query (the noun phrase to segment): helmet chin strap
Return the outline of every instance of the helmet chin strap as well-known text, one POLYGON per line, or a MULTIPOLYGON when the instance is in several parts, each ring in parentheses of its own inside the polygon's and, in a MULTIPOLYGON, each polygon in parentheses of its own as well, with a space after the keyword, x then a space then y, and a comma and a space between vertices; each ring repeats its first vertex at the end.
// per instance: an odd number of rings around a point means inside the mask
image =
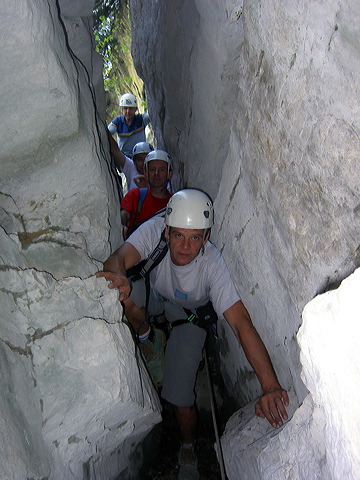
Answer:
POLYGON ((204 232, 202 245, 201 250, 201 254, 203 257, 204 253, 205 240, 206 234, 206 229, 204 232))
POLYGON ((207 236, 209 232, 210 234, 210 229, 205 229, 204 231, 203 240, 203 244, 201 248, 201 255, 204 255, 206 235, 207 236))

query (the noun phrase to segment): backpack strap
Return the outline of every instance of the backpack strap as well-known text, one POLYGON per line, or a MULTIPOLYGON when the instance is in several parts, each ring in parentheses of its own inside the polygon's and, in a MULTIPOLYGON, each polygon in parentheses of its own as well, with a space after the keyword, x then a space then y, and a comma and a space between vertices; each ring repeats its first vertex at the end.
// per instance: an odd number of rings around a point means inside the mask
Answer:
POLYGON ((131 281, 134 282, 144 277, 145 283, 146 292, 145 311, 145 322, 149 321, 148 309, 150 294, 150 272, 162 261, 166 254, 168 250, 168 245, 165 236, 165 228, 162 232, 159 243, 158 244, 143 265, 139 273, 135 275, 131 276, 131 281))
POLYGON ((133 222, 133 226, 132 227, 128 229, 127 235, 125 240, 137 229, 139 225, 149 218, 151 217, 149 217, 142 221, 138 222, 136 222, 136 218, 137 218, 141 210, 146 197, 148 192, 148 188, 139 188, 139 193, 137 203, 137 209, 135 213, 129 218, 131 218, 133 222))
POLYGON ((133 282, 140 279, 140 278, 144 278, 149 277, 150 272, 160 263, 165 256, 168 250, 168 245, 165 236, 165 228, 161 234, 160 240, 156 247, 143 264, 141 269, 139 273, 131 277, 133 282))
MULTIPOLYGON (((165 216, 166 207, 165 207, 161 209, 142 220, 135 224, 134 225, 128 232, 127 238, 141 225, 146 222, 150 219, 156 216, 163 217, 165 216)), ((135 217, 134 215, 133 219, 135 217)))
POLYGON ((137 211, 135 215, 136 216, 140 213, 141 209, 148 192, 148 188, 140 188, 139 191, 139 195, 138 202, 137 211))
POLYGON ((139 191, 138 201, 137 206, 137 210, 135 214, 133 216, 134 226, 136 223, 136 219, 139 214, 141 210, 146 197, 148 192, 148 188, 140 188, 139 191))

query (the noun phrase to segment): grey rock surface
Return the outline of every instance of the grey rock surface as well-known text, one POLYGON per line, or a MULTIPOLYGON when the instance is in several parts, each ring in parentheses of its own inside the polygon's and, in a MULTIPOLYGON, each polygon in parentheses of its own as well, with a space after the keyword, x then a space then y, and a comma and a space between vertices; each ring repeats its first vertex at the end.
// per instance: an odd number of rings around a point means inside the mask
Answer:
MULTIPOLYGON (((268 431, 253 415, 253 404, 261 388, 225 321, 219 324, 221 372, 233 408, 245 408, 247 420, 240 424, 238 411, 228 423, 223 441, 229 477, 254 472, 263 479, 358 478, 358 422, 349 424, 338 397, 332 378, 323 364, 333 359, 340 372, 350 368, 353 378, 358 378, 357 323, 348 324, 348 336, 336 335, 344 325, 342 313, 336 320, 337 328, 328 330, 333 347, 322 351, 320 332, 311 328, 320 315, 327 330, 326 312, 339 308, 337 302, 317 306, 313 312, 303 308, 320 293, 335 288, 359 266, 359 31, 360 3, 354 0, 319 2, 289 2, 175 0, 171 2, 132 0, 133 52, 138 70, 146 84, 149 110, 159 147, 169 150, 175 161, 174 187, 189 186, 204 188, 215 199, 216 223, 211 236, 224 255, 243 300, 267 346, 282 385, 291 391, 291 408, 297 410, 280 431, 268 431), (297 340, 297 334, 304 321, 305 328, 297 340)), ((1 377, 0 410, 0 476, 7 479, 135 478, 142 462, 141 442, 160 418, 158 399, 136 350, 116 297, 103 280, 93 276, 106 258, 122 241, 116 187, 111 173, 104 118, 100 58, 92 52, 91 15, 94 1, 40 1, 24 2, 5 0, 0 5, 1 57, 0 137, 2 141, 0 172, 0 373, 1 377)), ((340 304, 354 305, 353 279, 351 289, 341 286, 340 304)), ((352 380, 348 398, 358 398, 359 384, 352 380)))
POLYGON ((0 372, 1 380, 0 403, 0 478, 8 480, 35 479, 70 480, 85 479, 136 478, 142 462, 141 442, 161 418, 159 401, 135 345, 129 328, 122 320, 122 310, 116 292, 108 289, 106 280, 94 276, 107 256, 122 242, 118 198, 112 175, 104 120, 101 58, 94 53, 91 27, 93 2, 38 1, 18 2, 7 0, 0 5, 0 22, 2 38, 1 62, 0 134, 2 145, 0 169, 0 372))
MULTIPOLYGON (((215 199, 215 223, 211 238, 221 250, 228 264, 241 296, 269 352, 283 387, 293 391, 293 402, 300 407, 298 415, 305 425, 317 424, 317 405, 303 406, 309 392, 302 381, 300 351, 296 336, 303 321, 302 310, 315 296, 337 286, 359 266, 359 155, 360 151, 359 96, 359 31, 360 3, 353 0, 322 2, 200 1, 150 2, 131 0, 134 31, 133 54, 136 65, 146 85, 151 115, 157 136, 173 156, 179 186, 203 188, 215 199)), ((261 393, 258 382, 227 325, 223 322, 219 329, 222 374, 229 398, 235 408, 253 400, 261 393)), ((323 454, 316 455, 312 477, 306 469, 281 468, 291 460, 285 454, 278 456, 279 478, 329 478, 335 475, 332 464, 323 465, 323 454)), ((313 435, 311 448, 324 452, 324 437, 313 435)), ((252 478, 248 468, 243 472, 239 464, 233 478, 252 478)), ((236 462, 233 447, 226 451, 227 462, 236 462)), ((239 431, 232 438, 241 444, 245 430, 239 431)), ((306 447, 307 438, 299 437, 300 447, 306 447)), ((337 458, 336 452, 331 449, 326 454, 337 458)), ((260 468, 258 478, 268 478, 260 468)), ((265 441, 258 453, 269 448, 265 441)), ((300 455, 299 463, 309 461, 300 455)), ((244 461, 253 461, 245 453, 244 461)), ((280 440, 275 448, 283 448, 280 440)))

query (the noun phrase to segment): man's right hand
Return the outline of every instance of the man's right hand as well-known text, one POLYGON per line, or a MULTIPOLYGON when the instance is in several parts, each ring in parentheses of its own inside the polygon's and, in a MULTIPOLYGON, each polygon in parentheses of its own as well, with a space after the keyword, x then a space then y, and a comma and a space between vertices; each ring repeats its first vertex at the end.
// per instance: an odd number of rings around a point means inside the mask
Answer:
POLYGON ((123 274, 119 272, 115 273, 111 272, 97 272, 95 276, 104 278, 109 282, 108 288, 112 289, 117 288, 119 291, 119 301, 124 301, 129 297, 131 289, 129 281, 127 277, 123 274))
POLYGON ((149 188, 149 184, 145 176, 143 175, 138 175, 133 177, 134 182, 138 188, 149 188))
POLYGON ((262 418, 266 418, 269 422, 274 428, 282 426, 284 421, 288 420, 288 416, 285 407, 289 405, 289 398, 287 392, 280 387, 280 388, 270 391, 264 394, 256 404, 255 410, 256 415, 262 418))

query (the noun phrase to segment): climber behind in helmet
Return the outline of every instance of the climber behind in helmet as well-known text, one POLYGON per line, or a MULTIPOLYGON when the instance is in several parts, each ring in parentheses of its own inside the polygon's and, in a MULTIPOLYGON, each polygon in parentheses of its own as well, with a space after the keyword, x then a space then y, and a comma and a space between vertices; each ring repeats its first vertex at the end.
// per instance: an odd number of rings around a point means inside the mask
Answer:
POLYGON ((149 186, 144 173, 144 162, 148 153, 154 150, 151 144, 147 142, 139 142, 133 147, 132 154, 132 159, 124 155, 113 138, 109 133, 110 150, 115 162, 117 169, 125 174, 127 185, 127 191, 136 188, 146 188, 149 186))
POLYGON ((108 128, 111 134, 117 133, 117 139, 119 148, 126 156, 131 157, 133 148, 137 143, 146 141, 145 128, 150 122, 148 113, 142 114, 135 114, 138 107, 136 97, 130 93, 124 93, 120 99, 120 106, 122 109, 122 115, 116 117, 109 123, 108 128))
POLYGON ((204 327, 212 315, 203 314, 203 306, 213 309, 220 320, 225 318, 243 349, 259 380, 263 393, 255 408, 256 415, 267 419, 273 427, 280 426, 288 418, 285 407, 289 402, 287 393, 280 385, 265 346, 251 321, 249 314, 241 300, 220 252, 209 240, 214 215, 212 201, 204 192, 194 189, 185 189, 175 193, 168 202, 165 219, 157 217, 147 220, 104 262, 104 271, 96 274, 109 281, 109 288, 118 288, 126 317, 135 331, 154 382, 162 383, 161 397, 173 405, 181 436, 181 446, 178 457, 179 465, 178 479, 199 479, 195 449, 197 414, 195 403, 194 386, 206 335, 204 327), (161 262, 150 272, 150 294, 146 295, 145 281, 141 280, 130 283, 126 275, 126 270, 146 258, 160 245, 159 240, 164 230, 169 247, 161 262), (148 319, 163 312, 171 327, 163 362, 164 344, 163 332, 150 324, 148 319), (164 376, 159 372, 164 363, 164 376), (146 304, 149 317, 145 312, 146 304))
POLYGON ((146 180, 149 184, 149 188, 136 188, 129 191, 124 197, 121 202, 121 218, 124 239, 142 222, 160 210, 165 208, 171 195, 167 188, 167 184, 171 180, 172 174, 172 164, 170 156, 165 150, 154 150, 147 154, 143 163, 143 167, 146 180))
POLYGON ((133 148, 132 155, 132 159, 136 169, 137 174, 133 176, 133 183, 129 185, 129 190, 136 187, 140 188, 144 187, 148 187, 148 183, 145 176, 144 167, 145 159, 150 152, 154 150, 151 144, 147 142, 138 142, 133 148))

